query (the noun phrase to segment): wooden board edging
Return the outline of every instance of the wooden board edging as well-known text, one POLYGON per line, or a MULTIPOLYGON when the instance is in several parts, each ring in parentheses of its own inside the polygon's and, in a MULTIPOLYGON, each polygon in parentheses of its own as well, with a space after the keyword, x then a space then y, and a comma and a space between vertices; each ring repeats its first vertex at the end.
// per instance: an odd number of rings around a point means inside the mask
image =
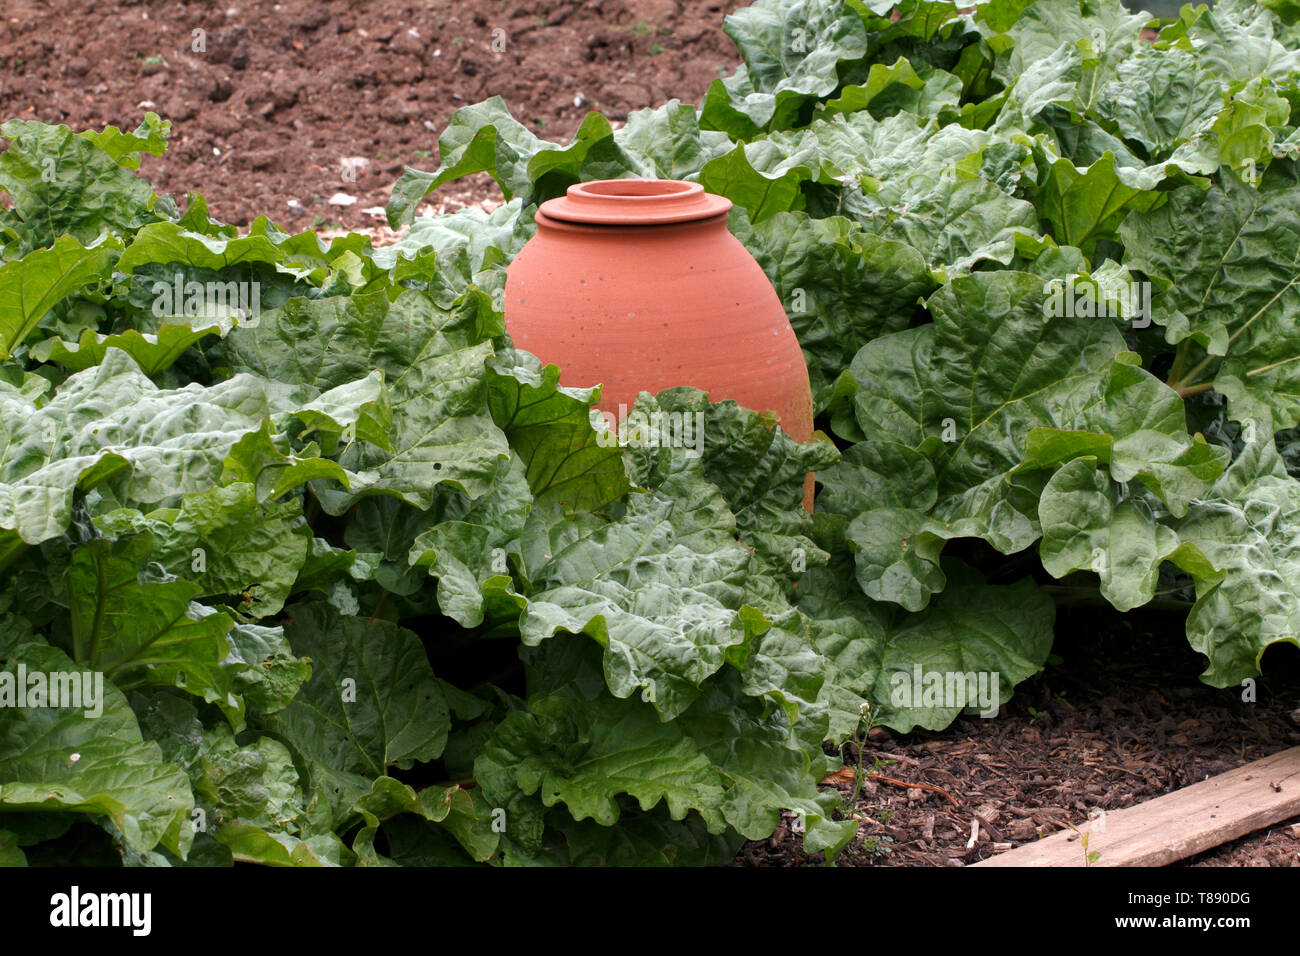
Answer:
POLYGON ((1093 866, 1164 866, 1300 814, 1300 745, 1129 808, 1104 813, 1104 817, 1083 823, 1077 832, 1067 829, 984 860, 973 866, 1024 867, 1085 866, 1080 833, 1089 833, 1088 853, 1100 853, 1093 866))

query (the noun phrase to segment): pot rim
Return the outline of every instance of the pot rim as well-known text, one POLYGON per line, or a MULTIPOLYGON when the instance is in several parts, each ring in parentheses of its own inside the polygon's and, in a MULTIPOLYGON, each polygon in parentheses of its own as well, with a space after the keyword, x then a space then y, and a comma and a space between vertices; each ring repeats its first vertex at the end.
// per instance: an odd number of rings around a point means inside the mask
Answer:
POLYGON ((572 223, 599 225, 642 225, 689 222, 714 218, 729 211, 733 203, 724 197, 705 192, 702 184, 675 180, 628 178, 599 180, 575 184, 569 187, 565 196, 548 200, 539 207, 539 212, 549 219, 572 223))

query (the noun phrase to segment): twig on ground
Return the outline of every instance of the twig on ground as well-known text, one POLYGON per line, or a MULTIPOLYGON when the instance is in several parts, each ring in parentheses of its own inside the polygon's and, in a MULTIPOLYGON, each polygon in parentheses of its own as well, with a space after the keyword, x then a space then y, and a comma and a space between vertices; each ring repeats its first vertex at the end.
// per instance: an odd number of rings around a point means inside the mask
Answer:
POLYGON ((868 779, 910 789, 919 789, 939 794, 951 802, 954 807, 960 808, 961 804, 950 794, 942 788, 931 784, 907 782, 877 774, 867 774, 868 779))

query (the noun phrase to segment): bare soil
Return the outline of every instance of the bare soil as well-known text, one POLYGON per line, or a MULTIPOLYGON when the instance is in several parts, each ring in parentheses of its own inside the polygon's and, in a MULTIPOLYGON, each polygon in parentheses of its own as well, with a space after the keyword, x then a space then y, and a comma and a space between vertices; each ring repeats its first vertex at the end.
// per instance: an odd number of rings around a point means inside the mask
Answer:
MULTIPOLYGON (((0 8, 0 116, 60 122, 75 128, 134 127, 149 109, 174 122, 168 156, 144 159, 141 173, 163 192, 203 192, 216 219, 243 225, 261 214, 294 229, 312 226, 372 227, 405 165, 435 169, 438 137, 455 108, 502 95, 518 118, 543 138, 566 142, 591 108, 614 120, 674 98, 698 102, 711 80, 739 63, 734 46, 721 29, 725 13, 744 4, 729 0, 431 0, 419 3, 390 0, 246 0, 145 2, 141 0, 7 0, 0 8), (339 192, 357 200, 347 207, 328 203, 339 192)), ((494 183, 482 176, 441 190, 437 198, 448 208, 501 196, 494 183)))

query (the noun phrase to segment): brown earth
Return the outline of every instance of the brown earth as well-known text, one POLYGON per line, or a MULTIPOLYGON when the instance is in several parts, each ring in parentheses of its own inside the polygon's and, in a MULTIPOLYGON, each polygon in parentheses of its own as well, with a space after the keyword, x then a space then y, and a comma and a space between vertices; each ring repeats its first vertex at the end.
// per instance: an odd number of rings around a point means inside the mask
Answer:
MULTIPOLYGON (((502 95, 516 116, 543 138, 566 141, 591 108, 614 120, 674 97, 697 102, 712 79, 739 63, 734 46, 721 29, 725 13, 744 4, 729 0, 427 0, 421 3, 390 0, 224 0, 220 3, 113 0, 6 0, 0 20, 0 117, 61 122, 75 128, 134 127, 148 109, 173 122, 171 146, 165 158, 145 157, 141 172, 161 192, 203 192, 215 218, 243 225, 262 213, 290 228, 318 225, 373 226, 380 220, 365 210, 385 206, 392 186, 406 165, 435 169, 438 137, 455 108, 502 95), (357 199, 349 207, 328 204, 338 192, 357 199), (366 161, 349 181, 343 160, 366 161)), ((448 208, 500 194, 494 183, 482 175, 439 191, 448 208)))

